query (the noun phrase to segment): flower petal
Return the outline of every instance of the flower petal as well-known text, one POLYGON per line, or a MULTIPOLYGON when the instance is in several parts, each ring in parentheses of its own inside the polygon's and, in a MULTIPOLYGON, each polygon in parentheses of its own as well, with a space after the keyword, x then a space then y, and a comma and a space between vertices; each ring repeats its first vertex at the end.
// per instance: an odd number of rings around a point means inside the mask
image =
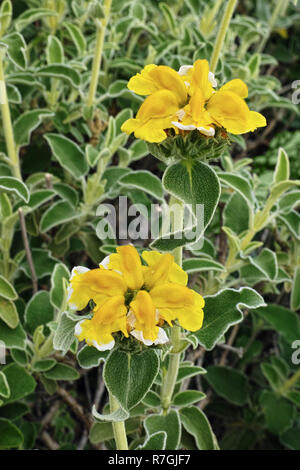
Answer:
POLYGON ((143 336, 146 340, 150 340, 153 342, 157 339, 158 331, 157 321, 156 310, 152 301, 151 297, 148 292, 144 291, 139 291, 134 300, 130 304, 130 308, 135 317, 135 330, 143 332, 143 336))
POLYGON ((229 91, 217 91, 210 99, 207 105, 207 109, 212 117, 216 122, 219 125, 223 127, 229 132, 235 134, 240 134, 248 131, 247 127, 248 123, 250 110, 245 102, 241 97, 234 93, 229 91))
POLYGON ((76 324, 74 333, 77 338, 81 341, 86 340, 87 344, 88 344, 95 347, 100 351, 110 350, 114 347, 115 343, 114 339, 113 339, 109 342, 105 343, 99 342, 98 343, 96 339, 92 339, 92 336, 96 336, 96 334, 94 331, 91 335, 92 328, 91 330, 91 323, 85 323, 91 320, 83 320, 76 324))
POLYGON ((144 282, 142 270, 142 265, 139 254, 135 247, 131 245, 127 245, 125 246, 117 247, 117 253, 110 255, 109 269, 113 269, 117 271, 121 272, 125 279, 127 285, 129 289, 136 290, 141 288, 144 282))
POLYGON ((197 130, 203 134, 207 136, 212 137, 215 135, 215 129, 212 127, 207 128, 199 126, 198 128, 197 126, 197 130))
POLYGON ((151 142, 156 142, 158 143, 166 139, 167 135, 163 130, 171 127, 171 121, 179 109, 178 101, 175 94, 168 90, 160 90, 147 97, 141 106, 136 116, 136 118, 127 120, 121 127, 122 131, 128 134, 134 132, 135 137, 151 142))
POLYGON ((154 304, 159 311, 160 317, 172 325, 172 321, 177 319, 180 325, 184 328, 191 331, 196 331, 201 328, 203 321, 203 315, 204 300, 202 296, 194 291, 183 286, 167 285, 161 285, 151 290, 150 293, 154 304))
POLYGON ((247 98, 248 96, 248 88, 246 84, 240 79, 233 79, 222 86, 219 91, 228 91, 232 92, 236 94, 242 98, 247 98))
POLYGON ((149 340, 144 338, 143 332, 138 330, 133 330, 129 333, 138 340, 142 342, 147 346, 162 344, 169 342, 169 339, 164 329, 162 328, 158 328, 158 332, 157 339, 154 341, 149 340))
POLYGON ((94 314, 91 320, 84 320, 76 324, 75 330, 75 334, 78 338, 81 341, 85 340, 88 345, 96 347, 99 350, 107 350, 112 348, 114 344, 114 340, 112 333, 120 331, 126 336, 128 336, 126 319, 127 309, 124 303, 125 299, 124 296, 116 296, 111 298, 110 298, 99 308, 94 309, 94 314))
POLYGON ((259 127, 265 127, 267 124, 266 119, 263 115, 259 113, 254 111, 250 111, 249 126, 249 130, 252 131, 256 130, 259 127))
POLYGON ((194 303, 194 295, 192 290, 184 286, 176 284, 166 283, 154 287, 150 292, 151 297, 156 308, 160 309, 163 308, 179 308, 195 304, 194 303))
POLYGON ((109 297, 116 295, 124 294, 127 289, 127 285, 121 275, 117 273, 103 269, 97 269, 81 271, 76 268, 73 269, 70 281, 69 296, 68 302, 71 307, 81 310, 86 307, 89 301, 93 300, 97 306, 101 306, 105 300, 109 297))
MULTIPOLYGON (((189 93, 192 97, 197 89, 200 89, 203 94, 205 100, 209 99, 214 92, 211 82, 209 79, 209 65, 207 60, 198 59, 194 64, 193 69, 188 72, 187 76, 190 83, 189 93)), ((210 78, 211 80, 211 75, 210 78)))
POLYGON ((217 82, 215 78, 215 75, 211 72, 209 72, 208 75, 208 79, 211 84, 214 88, 217 86, 217 82))
POLYGON ((197 128, 196 126, 192 124, 188 125, 185 125, 179 122, 172 121, 172 124, 178 128, 182 130, 191 131, 196 129, 197 128))
POLYGON ((142 72, 137 74, 129 80, 128 88, 138 94, 145 95, 149 95, 154 93, 159 90, 168 90, 173 92, 176 96, 178 103, 185 103, 187 96, 186 88, 182 79, 175 70, 168 66, 158 66, 151 64, 145 67, 142 72))
POLYGON ((164 329, 163 328, 159 328, 158 336, 154 343, 155 345, 158 344, 164 344, 170 341, 164 329))
POLYGON ((156 251, 144 251, 142 254, 143 259, 145 260, 149 267, 154 268, 150 271, 144 270, 149 279, 149 271, 150 273, 150 282, 152 279, 152 282, 148 283, 151 288, 154 284, 163 283, 166 281, 186 286, 188 280, 188 276, 182 268, 174 262, 174 257, 171 255, 164 255, 156 251))

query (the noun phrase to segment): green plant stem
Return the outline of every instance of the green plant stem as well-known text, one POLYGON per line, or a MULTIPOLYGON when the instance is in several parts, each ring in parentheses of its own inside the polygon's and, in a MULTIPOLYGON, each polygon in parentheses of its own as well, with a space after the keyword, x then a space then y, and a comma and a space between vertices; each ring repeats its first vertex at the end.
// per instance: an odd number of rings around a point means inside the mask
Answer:
POLYGON ((223 46, 226 34, 228 28, 235 8, 238 0, 228 0, 226 8, 224 12, 222 20, 216 39, 214 46, 213 52, 210 65, 210 70, 214 73, 216 69, 221 51, 223 46))
MULTIPOLYGON (((277 0, 277 2, 272 15, 271 16, 268 23, 270 33, 271 33, 275 25, 280 14, 285 7, 287 0, 277 0)), ((264 49, 268 39, 268 37, 264 37, 263 39, 258 46, 257 51, 258 52, 262 52, 264 49)))
POLYGON ((287 393, 292 386, 299 380, 300 380, 300 369, 294 373, 293 376, 286 381, 284 383, 280 389, 280 392, 283 394, 287 393))
POLYGON ((53 344, 54 333, 52 332, 46 339, 42 346, 41 347, 37 352, 37 356, 40 358, 43 358, 49 356, 54 351, 53 344))
MULTIPOLYGON (((119 421, 121 422, 113 422, 112 424, 114 436, 115 441, 117 450, 128 450, 128 446, 126 433, 124 421, 119 421)), ((111 413, 112 413, 118 409, 119 405, 116 399, 110 394, 109 393, 110 409, 111 413)))
MULTIPOLYGON (((166 414, 171 403, 174 390, 176 383, 180 361, 180 353, 176 353, 170 354, 168 368, 164 378, 161 390, 161 403, 165 414, 166 414)), ((172 329, 171 338, 171 342, 172 346, 175 351, 179 349, 181 340, 181 330, 180 326, 174 325, 172 329)))
MULTIPOLYGON (((170 354, 168 368, 163 380, 161 391, 161 403, 165 414, 166 414, 171 403, 174 390, 176 383, 180 361, 180 354, 181 338, 181 327, 175 324, 172 329, 170 341, 171 340, 172 349, 174 352, 170 354)), ((176 225, 176 230, 179 230, 183 228, 184 207, 182 202, 171 196, 169 205, 170 209, 174 203, 180 206, 180 210, 176 212, 177 221, 173 221, 173 230, 176 225)), ((182 266, 182 247, 178 247, 173 252, 175 262, 180 266, 182 266)))
POLYGON ((207 11, 209 11, 207 15, 204 14, 200 24, 200 27, 201 33, 208 37, 212 34, 215 26, 215 19, 218 12, 223 2, 223 0, 215 0, 214 5, 207 11))
POLYGON ((104 9, 105 17, 101 20, 99 25, 97 25, 96 42, 95 52, 92 67, 92 73, 89 91, 88 93, 87 104, 88 107, 92 107, 94 103, 97 88, 102 56, 104 40, 105 32, 108 19, 110 12, 112 0, 104 0, 104 9))
POLYGON ((10 112, 7 96, 3 63, 3 58, 4 54, 3 50, 0 50, 0 82, 2 85, 3 95, 4 95, 1 99, 1 108, 3 127, 6 144, 8 156, 11 164, 14 176, 21 180, 22 179, 21 175, 19 159, 14 139, 13 129, 10 112))

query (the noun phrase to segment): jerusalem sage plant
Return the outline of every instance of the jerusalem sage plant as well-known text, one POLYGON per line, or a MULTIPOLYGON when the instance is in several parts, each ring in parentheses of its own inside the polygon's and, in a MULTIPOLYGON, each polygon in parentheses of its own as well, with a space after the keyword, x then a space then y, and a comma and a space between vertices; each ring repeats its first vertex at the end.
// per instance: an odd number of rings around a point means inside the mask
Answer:
MULTIPOLYGON (((91 300, 94 306, 92 316, 76 323, 75 334, 80 341, 85 340, 88 345, 100 351, 113 350, 106 359, 103 375, 110 397, 110 414, 99 414, 95 408, 92 415, 99 421, 112 421, 117 449, 128 449, 124 421, 130 417, 130 410, 153 393, 152 384, 159 374, 161 383, 160 390, 160 405, 162 413, 151 415, 146 419, 146 428, 148 435, 144 448, 160 433, 163 445, 167 445, 168 434, 163 429, 170 418, 176 422, 178 440, 181 434, 181 420, 200 420, 203 433, 208 435, 203 446, 208 449, 217 449, 216 439, 204 414, 198 408, 184 407, 203 397, 192 391, 193 398, 178 398, 182 405, 179 415, 171 406, 182 354, 190 344, 188 335, 182 334, 181 327, 194 333, 194 348, 197 344, 197 332, 202 328, 204 300, 201 295, 187 288, 187 275, 182 269, 182 248, 186 242, 183 231, 183 206, 177 213, 176 225, 182 232, 181 237, 165 233, 152 244, 165 252, 173 250, 174 254, 162 254, 157 251, 143 251, 142 258, 148 264, 143 267, 137 250, 131 245, 118 247, 117 252, 105 258, 98 269, 89 270, 81 266, 73 268, 68 297, 69 307, 81 312, 91 300), (166 331, 165 325, 171 327, 170 340, 166 331), (170 345, 159 352, 158 345, 170 345)), ((152 153, 164 154, 166 162, 170 161, 163 178, 165 189, 182 204, 190 201, 194 212, 197 204, 204 205, 205 228, 211 220, 219 199, 220 185, 217 175, 203 160, 218 158, 220 151, 229 140, 226 131, 236 134, 247 132, 266 125, 265 118, 260 114, 249 109, 244 100, 249 93, 246 84, 238 79, 232 80, 215 93, 216 81, 206 60, 197 60, 193 66, 182 66, 178 73, 168 66, 147 65, 143 71, 130 79, 128 86, 134 92, 148 96, 141 106, 135 119, 131 118, 124 122, 121 129, 153 144, 151 148, 152 153), (159 144, 168 139, 167 147, 160 148, 159 144), (215 135, 216 129, 220 128, 220 133, 215 135)), ((263 305, 263 300, 253 291, 253 300, 248 303, 253 307, 263 305)), ((212 325, 212 335, 220 335, 218 329, 212 325)), ((62 337, 59 324, 55 338, 62 337)), ((54 337, 56 348, 61 345, 54 337)), ((205 373, 201 367, 196 373, 205 373)))
MULTIPOLYGON (((243 7, 237 0, 169 2, 111 1, 23 0, 17 3, 5 0, 0 5, 1 154, 0 171, 1 250, 0 279, 0 448, 105 449, 184 449, 299 448, 299 352, 300 325, 299 216, 299 172, 294 161, 298 135, 290 125, 298 108, 285 94, 277 77, 270 72, 278 66, 275 56, 263 52, 272 31, 291 60, 298 52, 284 44, 287 29, 297 26, 297 10, 290 1, 275 2, 273 13, 265 1, 243 7), (280 119, 285 124, 283 135, 273 133, 280 119), (127 213, 131 217, 143 212, 143 217, 127 220, 127 213), (250 166, 260 165, 260 177, 250 166), (268 172, 262 165, 270 158, 268 172), (265 149, 272 135, 269 151, 265 149)), ((297 73, 281 68, 284 84, 297 73)))

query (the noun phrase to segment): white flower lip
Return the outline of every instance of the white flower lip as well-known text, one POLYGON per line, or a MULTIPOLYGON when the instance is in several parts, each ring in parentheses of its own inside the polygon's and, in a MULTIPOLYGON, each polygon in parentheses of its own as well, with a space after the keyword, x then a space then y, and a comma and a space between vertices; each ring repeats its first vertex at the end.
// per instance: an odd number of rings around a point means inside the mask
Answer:
POLYGON ((176 115, 181 121, 183 118, 186 114, 184 110, 185 109, 179 109, 176 113, 176 115))
POLYGON ((196 126, 192 125, 184 125, 181 123, 174 121, 172 121, 172 124, 182 130, 195 130, 196 128, 196 126))
POLYGON ((93 345, 97 350, 102 351, 110 350, 114 347, 115 343, 115 342, 113 339, 111 342, 107 343, 97 343, 94 339, 93 344, 93 345))
POLYGON ((74 334, 75 336, 79 336, 81 333, 82 331, 81 322, 82 324, 84 320, 79 321, 78 324, 77 322, 75 327, 74 334))
POLYGON ((82 274, 89 271, 91 269, 81 266, 75 266, 77 267, 73 267, 71 274, 70 280, 72 280, 75 275, 82 274))
MULTIPOLYGON (((74 266, 71 272, 70 281, 74 278, 75 275, 79 275, 89 271, 89 268, 88 268, 81 266, 76 266, 75 268, 74 266)), ((73 289, 71 283, 69 283, 67 287, 67 301, 69 306, 71 310, 78 310, 78 307, 73 303, 69 303, 69 301, 73 293, 73 289)))
POLYGON ((208 79, 212 86, 215 87, 217 86, 217 82, 213 73, 211 72, 209 72, 208 75, 208 79))
POLYGON ((128 325, 132 328, 134 328, 136 323, 136 319, 134 313, 133 314, 132 310, 129 310, 128 314, 127 315, 127 319, 128 325))
POLYGON ((188 71, 189 70, 194 67, 192 66, 194 65, 182 65, 178 71, 178 74, 182 76, 186 75, 188 71))
MULTIPOLYGON (((104 267, 103 268, 108 270, 109 269, 108 267, 110 260, 110 256, 112 255, 109 255, 107 256, 103 259, 99 265, 100 266, 104 267)), ((121 275, 122 275, 122 272, 114 269, 115 270, 111 270, 113 271, 121 275)))
POLYGON ((170 341, 164 329, 159 327, 158 336, 154 344, 164 344, 170 341))
POLYGON ((69 299, 70 299, 73 292, 73 289, 70 283, 67 287, 67 292, 68 296, 67 297, 67 301, 69 301, 69 299))
POLYGON ((110 260, 110 255, 107 256, 101 261, 100 266, 105 267, 103 268, 108 269, 108 267, 110 260))
POLYGON ((206 129, 202 127, 197 127, 197 128, 199 131, 207 136, 213 137, 215 134, 215 129, 211 127, 208 129, 206 129))
POLYGON ((205 129, 205 128, 200 126, 198 127, 194 126, 196 125, 183 125, 183 124, 178 122, 172 121, 172 124, 182 130, 186 130, 191 131, 196 129, 207 136, 209 136, 211 137, 215 135, 215 129, 211 127, 209 129, 205 129))
MULTIPOLYGON (((183 65, 179 68, 178 73, 181 77, 182 76, 186 75, 189 70, 194 67, 191 65, 183 65)), ((215 78, 215 76, 212 72, 208 72, 208 79, 212 86, 215 87, 217 86, 217 82, 215 78)), ((186 86, 189 86, 190 84, 189 82, 185 82, 186 86)))
POLYGON ((143 335, 143 332, 138 330, 131 330, 130 334, 147 346, 162 344, 169 342, 169 338, 167 336, 165 332, 162 328, 159 328, 157 339, 154 342, 150 340, 145 339, 143 335))

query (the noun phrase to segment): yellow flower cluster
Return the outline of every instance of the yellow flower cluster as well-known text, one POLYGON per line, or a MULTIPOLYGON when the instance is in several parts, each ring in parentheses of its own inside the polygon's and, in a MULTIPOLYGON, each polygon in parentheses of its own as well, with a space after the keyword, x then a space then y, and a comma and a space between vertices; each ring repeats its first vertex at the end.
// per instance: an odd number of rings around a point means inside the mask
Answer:
POLYGON ((209 137, 214 137, 216 127, 223 128, 228 132, 234 134, 242 134, 266 126, 266 121, 263 115, 249 109, 245 101, 248 95, 247 85, 241 79, 234 79, 222 86, 218 91, 214 89, 217 85, 214 75, 210 72, 207 60, 197 60, 193 66, 183 65, 178 72, 167 66, 147 65, 144 69, 129 80, 128 88, 137 94, 147 96, 134 119, 129 119, 123 123, 121 130, 128 134, 134 132, 135 137, 153 143, 159 143, 166 139, 168 129, 174 129, 176 133, 185 133, 196 129, 202 134, 209 137))
POLYGON ((169 341, 165 331, 162 327, 165 321, 171 326, 176 319, 183 328, 194 332, 202 327, 204 300, 201 295, 187 287, 187 274, 175 263, 172 254, 163 254, 153 251, 144 251, 141 256, 148 266, 142 264, 141 259, 136 249, 132 245, 117 247, 117 252, 105 258, 98 269, 88 269, 80 266, 73 268, 68 291, 68 301, 70 308, 80 311, 86 307, 90 300, 94 301, 93 318, 80 321, 76 326, 75 334, 81 342, 85 340, 87 344, 93 346, 102 351, 113 348, 115 341, 112 333, 122 332, 125 337, 131 335, 148 346, 155 344, 162 344, 169 341))

